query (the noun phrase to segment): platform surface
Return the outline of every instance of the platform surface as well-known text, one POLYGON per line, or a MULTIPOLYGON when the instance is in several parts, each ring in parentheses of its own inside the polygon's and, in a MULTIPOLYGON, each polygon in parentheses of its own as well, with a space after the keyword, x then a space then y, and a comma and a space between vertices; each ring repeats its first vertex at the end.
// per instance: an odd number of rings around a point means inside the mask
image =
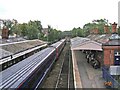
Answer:
POLYGON ((77 66, 72 68, 76 69, 74 70, 73 70, 75 75, 74 76, 76 79, 77 81, 75 81, 76 87, 77 88, 81 87, 82 88, 105 88, 104 83, 104 81, 102 77, 102 73, 101 69, 94 69, 91 65, 87 63, 87 61, 85 57, 85 54, 80 51, 73 51, 74 55, 74 60, 77 60, 73 62, 77 62, 72 64, 75 64, 72 66, 77 66), (79 77, 80 80, 77 80, 79 77), (77 69, 78 71, 79 72, 76 71, 77 69))

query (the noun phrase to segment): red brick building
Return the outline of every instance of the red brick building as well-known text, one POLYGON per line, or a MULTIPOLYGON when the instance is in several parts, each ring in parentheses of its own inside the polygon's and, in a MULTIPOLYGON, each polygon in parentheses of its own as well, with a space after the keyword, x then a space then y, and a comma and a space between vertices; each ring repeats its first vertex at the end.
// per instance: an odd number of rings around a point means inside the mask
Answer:
MULTIPOLYGON (((117 33, 117 24, 114 22, 112 25, 112 33, 110 37, 109 36, 109 41, 103 44, 102 46, 104 53, 104 65, 108 66, 113 65, 118 65, 116 64, 120 65, 120 37, 117 33)), ((109 33, 109 31, 108 26, 105 26, 104 29, 104 33, 109 33)))
POLYGON ((118 65, 116 64, 120 65, 120 40, 111 40, 107 42, 108 43, 103 44, 104 58, 104 65, 108 66, 113 65, 118 65))
MULTIPOLYGON (((97 42, 102 44, 102 46, 101 46, 103 50, 103 52, 101 52, 102 57, 103 56, 101 59, 95 58, 100 61, 101 65, 109 66, 112 65, 120 65, 120 36, 116 33, 118 33, 117 25, 115 22, 111 25, 112 29, 111 30, 110 26, 106 25, 104 27, 104 34, 100 35, 102 34, 99 34, 100 31, 96 29, 91 30, 90 34, 91 33, 89 36, 86 37, 89 38, 91 40, 93 40, 97 42)), ((97 55, 97 54, 95 55, 99 57, 101 55, 97 55)))

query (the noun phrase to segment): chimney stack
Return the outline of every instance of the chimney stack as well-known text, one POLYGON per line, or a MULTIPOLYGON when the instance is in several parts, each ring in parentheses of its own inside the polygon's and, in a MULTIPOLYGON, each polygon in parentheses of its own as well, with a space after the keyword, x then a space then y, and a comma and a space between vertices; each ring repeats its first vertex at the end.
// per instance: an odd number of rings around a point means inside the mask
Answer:
POLYGON ((9 31, 6 27, 3 27, 2 34, 2 39, 8 39, 8 35, 9 31))
POLYGON ((117 24, 114 22, 112 25, 112 33, 118 33, 116 32, 117 26, 117 24))
POLYGON ((98 28, 95 28, 94 31, 95 34, 99 34, 99 32, 98 28))
POLYGON ((108 25, 105 25, 104 28, 104 33, 107 34, 109 33, 109 29, 108 25))

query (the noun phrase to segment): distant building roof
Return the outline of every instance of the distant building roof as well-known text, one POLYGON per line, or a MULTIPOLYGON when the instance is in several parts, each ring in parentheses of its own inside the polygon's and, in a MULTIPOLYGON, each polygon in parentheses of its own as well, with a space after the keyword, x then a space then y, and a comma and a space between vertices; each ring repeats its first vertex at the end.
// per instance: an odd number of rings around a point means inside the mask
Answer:
POLYGON ((119 38, 120 40, 120 36, 117 34, 112 34, 109 39, 113 40, 114 39, 118 40, 119 38))
POLYGON ((100 35, 90 35, 86 38, 90 38, 88 39, 93 40, 99 43, 103 44, 109 41, 109 39, 111 35, 112 34, 104 34, 100 35))
POLYGON ((89 35, 88 37, 84 38, 80 37, 76 37, 72 39, 71 40, 71 50, 97 50, 102 51, 102 45, 105 46, 120 46, 120 36, 119 35, 114 33, 115 34, 109 34, 95 35, 89 35))
POLYGON ((104 44, 102 45, 105 46, 120 46, 120 39, 116 40, 110 40, 104 44))

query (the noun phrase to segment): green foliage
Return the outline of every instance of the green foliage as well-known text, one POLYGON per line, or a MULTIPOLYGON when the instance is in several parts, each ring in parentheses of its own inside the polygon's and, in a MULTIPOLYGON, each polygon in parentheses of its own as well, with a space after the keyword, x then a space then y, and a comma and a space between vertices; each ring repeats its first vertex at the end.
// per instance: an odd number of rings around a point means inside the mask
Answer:
POLYGON ((83 26, 84 32, 85 32, 85 36, 89 35, 91 30, 95 29, 93 28, 98 28, 99 32, 99 34, 103 34, 104 32, 104 25, 108 25, 109 24, 107 19, 99 19, 97 20, 93 20, 92 23, 88 23, 83 26))
MULTIPOLYGON (((79 28, 75 28, 75 27, 70 31, 66 31, 62 32, 58 30, 54 29, 49 25, 48 26, 48 34, 45 35, 42 31, 42 28, 41 21, 35 20, 37 21, 31 21, 31 20, 27 23, 25 23, 21 24, 17 23, 13 25, 11 21, 11 23, 9 22, 8 26, 11 28, 10 33, 12 34, 16 33, 14 34, 17 34, 17 36, 27 37, 27 39, 39 39, 44 40, 50 42, 52 42, 58 40, 62 38, 65 38, 67 36, 74 37, 78 36, 80 37, 84 37, 90 34, 90 31, 95 28, 98 28, 100 32, 100 34, 103 34, 104 32, 104 25, 106 25, 107 24, 108 26, 108 20, 106 19, 97 19, 99 20, 94 20, 90 23, 85 24, 83 27, 84 28, 77 27, 79 28)), ((120 34, 120 29, 118 33, 120 34)), ((5 25, 7 25, 6 22, 5 25)), ((110 27, 109 27, 110 29, 112 28, 110 27)))
POLYGON ((49 24, 48 27, 48 34, 46 37, 42 31, 42 26, 40 21, 31 21, 31 20, 27 23, 19 24, 19 23, 12 26, 11 33, 13 33, 14 35, 14 32, 17 36, 26 37, 28 38, 26 39, 39 39, 47 41, 52 42, 61 38, 62 32, 52 28, 49 24))
POLYGON ((19 36, 21 35, 21 31, 20 24, 19 24, 12 26, 11 30, 12 34, 17 34, 15 35, 19 36))
POLYGON ((72 36, 71 34, 71 36, 73 37, 80 36, 78 37, 83 37, 84 35, 84 30, 79 27, 77 28, 74 27, 71 31, 72 36))
POLYGON ((27 26, 26 31, 24 26, 22 30, 24 32, 23 35, 26 35, 28 39, 39 39, 40 36, 38 35, 43 32, 40 31, 42 30, 42 26, 40 21, 29 21, 27 26))
MULTIPOLYGON (((79 28, 75 28, 75 27, 69 32, 66 31, 62 33, 67 36, 68 36, 68 35, 72 37, 77 37, 75 36, 83 37, 88 36, 90 33, 90 31, 96 28, 98 28, 99 32, 99 34, 103 34, 104 32, 104 25, 108 25, 109 24, 107 19, 97 19, 99 20, 94 20, 90 23, 85 24, 83 27, 84 28, 77 27, 79 28)), ((109 29, 111 29, 111 26, 109 26, 109 29)))
POLYGON ((30 39, 37 39, 38 37, 39 30, 35 27, 32 25, 31 25, 27 27, 28 31, 27 34, 27 38, 30 39))
POLYGON ((28 28, 28 27, 27 23, 23 23, 23 25, 22 23, 20 27, 21 31, 21 34, 23 37, 28 35, 28 31, 29 33, 28 28))
POLYGON ((27 38, 28 39, 35 39, 40 38, 39 34, 42 33, 41 29, 42 31, 42 26, 40 21, 29 21, 28 23, 18 24, 13 25, 11 31, 11 32, 17 34, 15 35, 24 37, 26 36, 27 38))
POLYGON ((62 32, 58 30, 54 29, 49 25, 48 26, 48 32, 47 41, 51 42, 56 41, 60 39, 61 39, 62 32))

